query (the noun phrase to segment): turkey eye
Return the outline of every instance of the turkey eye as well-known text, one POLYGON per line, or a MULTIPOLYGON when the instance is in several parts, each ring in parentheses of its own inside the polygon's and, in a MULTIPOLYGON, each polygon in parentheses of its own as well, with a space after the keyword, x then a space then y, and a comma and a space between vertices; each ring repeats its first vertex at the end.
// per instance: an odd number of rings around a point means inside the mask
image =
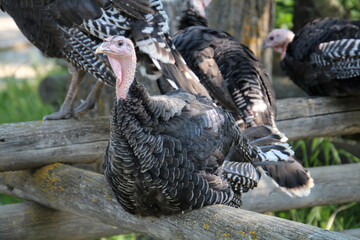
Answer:
POLYGON ((274 36, 273 38, 272 36, 268 39, 273 40, 274 40, 274 36))
POLYGON ((123 41, 118 41, 117 44, 119 47, 123 46, 123 41))

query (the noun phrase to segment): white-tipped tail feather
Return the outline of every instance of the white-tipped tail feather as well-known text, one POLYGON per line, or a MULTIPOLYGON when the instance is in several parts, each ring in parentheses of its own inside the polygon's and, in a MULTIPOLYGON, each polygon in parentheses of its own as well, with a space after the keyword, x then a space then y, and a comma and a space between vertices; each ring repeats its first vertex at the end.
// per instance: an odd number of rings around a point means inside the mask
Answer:
POLYGON ((268 172, 264 169, 259 167, 258 170, 260 173, 262 177, 262 181, 269 181, 271 182, 278 188, 286 194, 291 197, 305 197, 309 196, 311 192, 311 188, 313 188, 315 184, 314 185, 314 181, 311 177, 309 172, 307 170, 305 173, 305 177, 306 175, 308 179, 303 185, 296 187, 292 187, 292 188, 281 186, 275 179, 270 176, 268 172))
POLYGON ((314 185, 314 182, 309 173, 294 157, 294 152, 286 141, 288 139, 277 129, 271 128, 267 126, 258 126, 249 128, 244 131, 245 136, 250 140, 250 144, 258 147, 262 153, 258 154, 263 157, 262 161, 288 161, 288 163, 280 164, 270 164, 262 165, 260 168, 263 174, 269 176, 279 188, 290 196, 304 197, 309 195, 311 189, 314 185))

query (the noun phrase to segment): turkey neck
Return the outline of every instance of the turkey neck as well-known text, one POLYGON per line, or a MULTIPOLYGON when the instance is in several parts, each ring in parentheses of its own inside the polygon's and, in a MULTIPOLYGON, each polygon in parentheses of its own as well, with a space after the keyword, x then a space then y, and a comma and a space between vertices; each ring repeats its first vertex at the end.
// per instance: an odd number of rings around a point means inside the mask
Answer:
POLYGON ((136 61, 136 56, 135 51, 132 51, 130 56, 115 55, 109 56, 108 57, 108 58, 116 76, 117 76, 116 83, 116 96, 117 100, 124 99, 124 101, 127 97, 130 87, 131 86, 133 82, 135 77, 136 61))
POLYGON ((278 46, 279 50, 277 50, 281 53, 280 60, 283 60, 285 57, 288 46, 293 40, 295 35, 293 32, 289 30, 288 34, 286 34, 285 39, 285 41, 283 45, 279 47, 278 46))

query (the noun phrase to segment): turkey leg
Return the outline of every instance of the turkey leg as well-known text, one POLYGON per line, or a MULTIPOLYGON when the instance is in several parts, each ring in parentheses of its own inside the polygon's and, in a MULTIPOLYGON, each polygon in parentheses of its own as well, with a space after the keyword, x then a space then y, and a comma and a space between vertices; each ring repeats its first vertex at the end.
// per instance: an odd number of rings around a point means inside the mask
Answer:
POLYGON ((77 70, 73 65, 69 65, 68 69, 72 77, 68 92, 62 105, 59 111, 43 117, 43 120, 58 120, 63 119, 78 118, 77 114, 74 111, 74 103, 79 90, 80 84, 83 79, 86 72, 82 70, 77 70))
POLYGON ((101 92, 104 86, 104 83, 100 81, 96 81, 96 83, 87 97, 85 101, 81 100, 83 101, 75 108, 75 114, 77 114, 84 113, 93 108, 95 104, 98 99, 101 92))

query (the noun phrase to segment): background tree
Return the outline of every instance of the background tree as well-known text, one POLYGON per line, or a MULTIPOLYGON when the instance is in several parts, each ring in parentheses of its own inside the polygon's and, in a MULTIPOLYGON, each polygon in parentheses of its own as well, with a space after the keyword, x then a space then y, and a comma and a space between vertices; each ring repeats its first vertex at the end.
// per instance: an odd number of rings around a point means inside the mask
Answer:
POLYGON ((305 23, 315 18, 333 17, 340 18, 344 18, 346 12, 344 6, 337 0, 295 0, 294 9, 293 28, 294 32, 298 31, 305 23))

